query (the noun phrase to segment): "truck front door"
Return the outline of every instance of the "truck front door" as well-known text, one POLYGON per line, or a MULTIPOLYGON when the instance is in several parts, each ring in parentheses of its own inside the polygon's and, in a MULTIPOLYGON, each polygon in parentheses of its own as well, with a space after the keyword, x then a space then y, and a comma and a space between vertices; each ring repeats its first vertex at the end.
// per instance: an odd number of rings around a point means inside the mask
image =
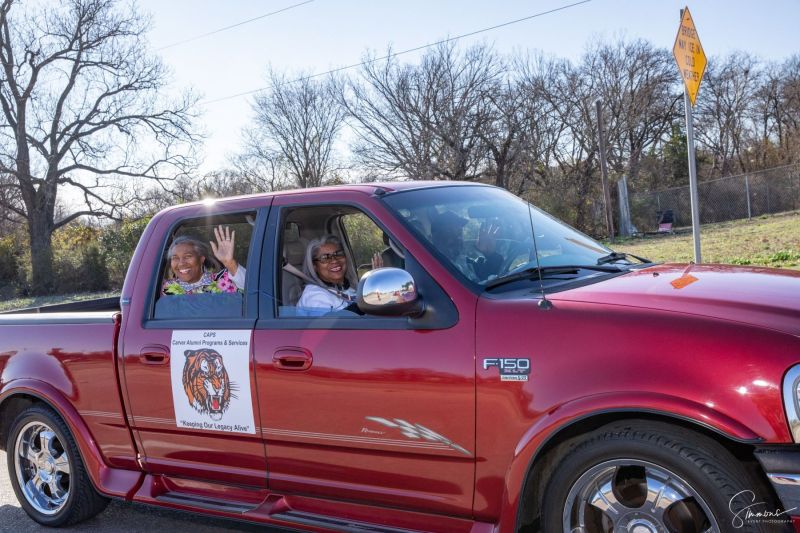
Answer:
POLYGON ((275 286, 276 302, 262 301, 260 316, 254 335, 258 398, 261 409, 261 424, 268 456, 270 490, 467 516, 471 514, 475 465, 474 296, 462 293, 449 296, 411 255, 420 250, 406 231, 377 203, 362 193, 343 193, 313 197, 305 193, 303 205, 294 197, 276 198, 269 222, 277 237, 271 247, 265 245, 261 284, 275 286), (325 233, 337 235, 343 243, 351 275, 368 268, 371 255, 388 247, 380 237, 389 232, 401 234, 406 242, 404 263, 430 307, 425 319, 415 321, 404 317, 347 316, 347 310, 317 317, 313 311, 298 308, 285 289, 288 273, 279 268, 285 260, 301 268, 307 243, 325 233), (370 208, 371 215, 359 208, 370 208))

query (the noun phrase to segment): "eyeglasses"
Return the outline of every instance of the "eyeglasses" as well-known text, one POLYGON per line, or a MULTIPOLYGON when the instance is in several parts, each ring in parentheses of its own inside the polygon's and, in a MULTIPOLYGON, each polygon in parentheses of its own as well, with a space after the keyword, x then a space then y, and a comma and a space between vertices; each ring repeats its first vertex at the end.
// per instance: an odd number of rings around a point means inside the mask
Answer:
POLYGON ((328 264, 334 261, 338 261, 345 258, 345 254, 343 250, 337 250, 336 252, 323 254, 312 260, 321 264, 328 264))

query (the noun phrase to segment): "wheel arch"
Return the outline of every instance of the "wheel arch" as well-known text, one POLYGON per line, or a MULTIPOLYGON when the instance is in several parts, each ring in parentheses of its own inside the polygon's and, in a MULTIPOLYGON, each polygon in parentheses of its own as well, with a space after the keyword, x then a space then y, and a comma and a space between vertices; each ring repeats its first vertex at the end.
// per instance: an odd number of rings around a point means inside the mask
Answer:
MULTIPOLYGON (((715 424, 682 414, 655 409, 639 408, 614 408, 584 414, 565 421, 540 440, 529 454, 520 454, 515 457, 516 466, 512 465, 511 471, 524 467, 524 472, 516 486, 520 488, 514 505, 515 531, 529 524, 537 517, 544 484, 555 466, 556 460, 576 443, 580 441, 582 436, 610 423, 626 421, 633 421, 663 422, 701 434, 719 443, 729 450, 736 458, 746 463, 749 471, 765 482, 765 488, 771 488, 753 455, 754 446, 762 440, 742 426, 738 432, 729 432, 722 429, 726 424, 715 424)), ((507 489, 513 485, 507 484, 507 489)))
POLYGON ((0 394, 0 432, 1 446, 5 447, 11 427, 17 417, 24 409, 37 404, 43 405, 51 409, 62 419, 69 429, 77 445, 78 451, 88 473, 90 479, 96 490, 111 495, 120 496, 109 492, 102 481, 106 472, 110 470, 97 447, 94 439, 85 423, 73 405, 56 389, 47 383, 32 379, 21 379, 9 384, 0 394))

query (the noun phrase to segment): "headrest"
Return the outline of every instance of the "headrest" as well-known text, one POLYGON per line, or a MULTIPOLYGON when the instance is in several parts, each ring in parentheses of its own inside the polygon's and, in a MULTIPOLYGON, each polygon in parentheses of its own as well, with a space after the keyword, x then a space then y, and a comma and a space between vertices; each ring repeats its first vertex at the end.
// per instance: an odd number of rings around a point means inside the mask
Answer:
POLYGON ((295 223, 288 223, 284 230, 284 243, 299 242, 300 238, 299 226, 295 223))
POLYGON ((302 264, 304 259, 306 248, 306 243, 298 237, 296 240, 292 240, 286 239, 284 242, 284 257, 289 264, 300 267, 302 264))

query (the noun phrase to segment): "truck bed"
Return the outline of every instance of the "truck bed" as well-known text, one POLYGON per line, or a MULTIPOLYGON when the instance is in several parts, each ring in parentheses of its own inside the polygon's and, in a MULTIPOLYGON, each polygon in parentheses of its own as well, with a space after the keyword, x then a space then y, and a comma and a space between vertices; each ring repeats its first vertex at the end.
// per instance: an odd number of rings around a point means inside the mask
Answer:
POLYGON ((19 309, 0 313, 0 317, 4 315, 33 314, 42 314, 86 312, 99 312, 103 311, 112 313, 120 311, 120 298, 116 297, 111 297, 88 300, 66 303, 19 309))

